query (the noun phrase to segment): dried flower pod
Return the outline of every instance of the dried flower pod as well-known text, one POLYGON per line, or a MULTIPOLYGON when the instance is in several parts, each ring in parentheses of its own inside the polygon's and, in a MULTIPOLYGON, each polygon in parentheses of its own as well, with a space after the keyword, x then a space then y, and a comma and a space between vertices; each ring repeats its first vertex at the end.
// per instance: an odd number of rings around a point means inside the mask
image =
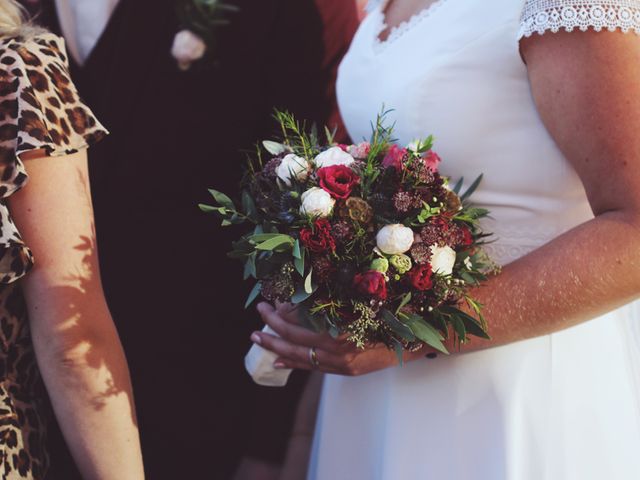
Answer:
POLYGON ((450 212, 457 212, 462 209, 462 203, 459 197, 456 193, 451 190, 446 189, 446 192, 444 201, 446 210, 450 212))
POLYGON ((349 197, 340 210, 340 215, 344 218, 349 218, 362 224, 367 224, 371 222, 373 218, 373 209, 366 201, 358 197, 349 197))

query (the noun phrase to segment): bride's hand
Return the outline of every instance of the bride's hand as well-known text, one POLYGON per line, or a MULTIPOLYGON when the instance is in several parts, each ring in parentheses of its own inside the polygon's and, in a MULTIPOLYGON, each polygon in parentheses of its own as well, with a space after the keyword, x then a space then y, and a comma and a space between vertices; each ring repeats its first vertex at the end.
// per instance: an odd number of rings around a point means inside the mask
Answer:
MULTIPOLYGON (((280 303, 276 308, 263 301, 257 308, 264 322, 272 328, 280 337, 261 332, 254 332, 251 337, 253 342, 279 355, 274 364, 275 368, 286 368, 310 370, 315 369, 328 373, 352 376, 356 376, 398 365, 396 354, 383 345, 378 345, 360 349, 343 337, 335 339, 327 333, 315 333, 299 325, 294 307, 280 303), (313 363, 312 349, 315 349, 317 365, 313 363)), ((424 357, 428 352, 424 348, 417 352, 405 354, 404 360, 409 361, 424 357)))

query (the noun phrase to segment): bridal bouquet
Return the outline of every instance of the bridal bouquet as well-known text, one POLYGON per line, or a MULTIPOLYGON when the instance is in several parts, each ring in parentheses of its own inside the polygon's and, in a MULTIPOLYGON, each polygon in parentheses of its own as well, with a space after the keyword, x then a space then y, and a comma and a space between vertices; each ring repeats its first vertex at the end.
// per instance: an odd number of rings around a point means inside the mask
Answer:
MULTIPOLYGON (((276 112, 282 130, 280 142, 266 141, 250 164, 242 185, 241 208, 225 194, 210 189, 215 205, 199 205, 203 211, 217 213, 225 225, 248 224, 252 228, 234 243, 230 256, 244 262, 244 277, 256 281, 247 301, 247 307, 260 295, 270 302, 289 302, 298 306, 301 321, 311 328, 345 336, 361 349, 379 342, 396 351, 401 361, 403 350, 419 349, 423 343, 447 354, 443 341, 451 336, 455 342, 465 342, 470 335, 489 339, 479 304, 467 294, 468 286, 478 285, 493 266, 481 248, 485 235, 477 223, 489 211, 469 205, 468 198, 480 182, 480 177, 461 195, 462 179, 454 186, 438 173, 439 157, 432 149, 432 136, 403 147, 392 142, 392 129, 384 126, 383 115, 377 119, 370 141, 352 145, 333 145, 331 132, 325 131, 329 146, 321 144, 316 130, 309 133, 288 113, 276 112), (464 301, 475 313, 478 319, 457 308, 464 301)), ((247 359, 247 366, 257 383, 283 385, 287 378, 274 378, 282 373, 272 368, 274 357, 255 345, 247 359)))

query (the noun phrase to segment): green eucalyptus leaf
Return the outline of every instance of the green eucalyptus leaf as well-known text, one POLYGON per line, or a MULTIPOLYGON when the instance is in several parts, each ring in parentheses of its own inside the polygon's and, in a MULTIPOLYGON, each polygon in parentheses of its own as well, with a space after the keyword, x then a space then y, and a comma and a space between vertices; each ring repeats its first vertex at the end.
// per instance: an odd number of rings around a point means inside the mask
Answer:
POLYGON ((218 207, 214 207, 210 205, 204 204, 199 204, 198 206, 201 211, 207 213, 215 212, 218 211, 218 207))
POLYGON ((405 318, 405 323, 411 330, 416 337, 428 345, 443 353, 447 354, 449 353, 442 342, 444 338, 441 333, 428 323, 427 323, 425 319, 417 315, 407 315, 405 318))
POLYGON ((259 234, 255 234, 248 237, 248 240, 253 243, 256 244, 279 237, 283 235, 287 237, 289 236, 287 235, 286 235, 278 233, 257 233, 259 234))
POLYGON ((300 243, 299 239, 296 239, 294 243, 293 249, 292 253, 294 258, 299 259, 303 258, 302 257, 300 243))
POLYGON ((285 235, 280 235, 260 243, 256 245, 256 249, 260 250, 271 251, 285 251, 292 248, 294 243, 292 237, 285 235))
POLYGON ((300 258, 294 258, 294 265, 296 269, 296 271, 301 275, 299 276, 304 276, 305 264, 305 254, 306 250, 302 247, 300 250, 300 258))
POLYGON ((460 194, 460 199, 463 201, 470 197, 473 194, 480 184, 483 178, 483 173, 476 178, 476 179, 466 191, 461 195, 460 194))
POLYGON ((481 323, 476 319, 465 312, 455 307, 442 307, 443 312, 451 317, 453 324, 453 318, 459 318, 464 324, 467 333, 480 338, 489 339, 491 338, 481 323))
POLYGON ((233 202, 228 196, 223 193, 213 189, 208 189, 209 192, 220 205, 225 207, 231 210, 236 210, 235 204, 233 202))
POLYGON ((279 155, 285 152, 289 149, 286 146, 286 145, 273 141, 266 140, 262 142, 262 143, 264 147, 267 151, 273 155, 279 155))
POLYGON ((460 317, 453 315, 449 317, 452 325, 455 332, 456 332, 458 339, 462 342, 466 340, 466 336, 467 332, 464 323, 460 317))
POLYGON ((381 312, 381 316, 386 325, 395 333, 399 336, 405 340, 410 341, 415 341, 416 337, 410 328, 406 325, 400 320, 389 310, 383 309, 381 312))
POLYGON ((249 295, 245 304, 245 309, 249 307, 258 296, 260 294, 261 288, 261 282, 257 282, 256 284, 251 291, 249 295))
POLYGON ((459 194, 464 182, 464 177, 461 177, 457 182, 453 188, 452 191, 457 194, 459 194))
POLYGON ((400 366, 404 366, 404 355, 403 357, 404 349, 402 343, 396 339, 393 339, 393 343, 394 349, 395 352, 400 366))
POLYGON ((312 280, 313 268, 311 268, 304 282, 304 291, 310 294, 313 293, 314 289, 312 284, 312 280))
POLYGON ((396 316, 401 310, 404 306, 405 306, 411 301, 412 297, 411 291, 402 298, 401 302, 396 310, 396 316))
POLYGON ((252 217, 257 213, 257 211, 254 200, 251 196, 247 190, 243 190, 242 195, 242 202, 244 211, 247 216, 252 217))
POLYGON ((257 275, 256 270, 256 252, 253 252, 247 259, 245 263, 244 272, 244 278, 245 280, 251 277, 256 278, 257 275))

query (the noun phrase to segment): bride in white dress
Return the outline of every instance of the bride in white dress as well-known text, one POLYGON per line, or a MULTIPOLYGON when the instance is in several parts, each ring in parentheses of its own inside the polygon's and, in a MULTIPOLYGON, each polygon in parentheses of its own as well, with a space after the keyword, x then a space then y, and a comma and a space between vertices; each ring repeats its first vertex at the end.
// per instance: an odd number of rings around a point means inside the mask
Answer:
POLYGON ((490 209, 494 218, 485 227, 497 235, 491 253, 506 268, 475 293, 486 306, 492 342, 474 340, 453 355, 427 359, 424 351, 408 357, 405 367, 396 366, 393 353, 381 348, 355 353, 329 338, 307 332, 267 304, 258 306, 263 318, 282 338, 256 333, 258 342, 279 354, 278 366, 310 369, 308 349, 315 346, 321 370, 326 372, 309 476, 313 480, 640 480, 640 315, 634 301, 640 293, 640 37, 628 32, 640 33, 640 0, 395 0, 375 6, 363 22, 340 69, 337 88, 342 116, 354 142, 369 136, 369 122, 386 104, 400 144, 433 132, 444 176, 473 178, 483 172, 485 180, 474 196, 475 202, 490 209))

